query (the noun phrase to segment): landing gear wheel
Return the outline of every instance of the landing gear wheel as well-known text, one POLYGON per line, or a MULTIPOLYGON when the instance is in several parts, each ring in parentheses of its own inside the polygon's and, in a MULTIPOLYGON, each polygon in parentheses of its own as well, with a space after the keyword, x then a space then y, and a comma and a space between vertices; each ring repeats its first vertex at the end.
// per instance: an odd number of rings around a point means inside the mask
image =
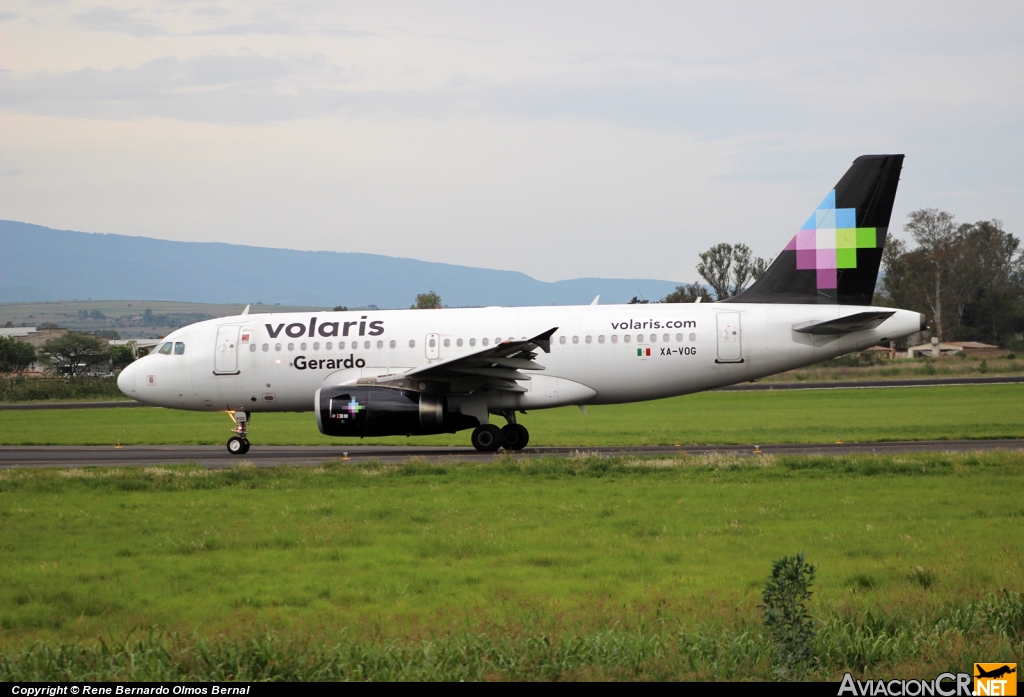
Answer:
POLYGON ((249 442, 245 439, 237 436, 233 436, 227 442, 227 448, 229 453, 233 455, 242 455, 249 451, 249 442))
POLYGON ((526 447, 529 441, 529 434, 526 428, 518 424, 509 424, 502 428, 503 447, 508 450, 518 451, 526 447))
POLYGON ((471 439, 472 444, 477 450, 485 452, 492 452, 496 451, 502 446, 503 440, 502 429, 495 425, 491 424, 485 424, 479 426, 473 431, 471 439))

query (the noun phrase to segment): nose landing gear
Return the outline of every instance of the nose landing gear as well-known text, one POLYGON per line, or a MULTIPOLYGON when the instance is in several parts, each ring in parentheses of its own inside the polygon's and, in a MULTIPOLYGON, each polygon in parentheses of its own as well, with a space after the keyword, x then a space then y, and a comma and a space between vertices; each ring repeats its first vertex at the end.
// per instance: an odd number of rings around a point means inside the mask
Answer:
POLYGON ((243 411, 228 412, 237 426, 231 431, 237 435, 231 437, 227 442, 227 449, 230 454, 235 455, 243 455, 248 452, 250 446, 247 436, 248 436, 247 425, 249 419, 247 413, 243 411))

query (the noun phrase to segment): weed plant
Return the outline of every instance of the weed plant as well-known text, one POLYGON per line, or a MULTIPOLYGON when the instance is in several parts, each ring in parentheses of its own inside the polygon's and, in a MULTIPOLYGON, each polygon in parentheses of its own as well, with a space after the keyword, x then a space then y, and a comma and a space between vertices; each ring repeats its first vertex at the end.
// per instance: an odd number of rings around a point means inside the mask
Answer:
POLYGON ((97 378, 81 377, 72 379, 59 377, 52 378, 27 377, 20 375, 0 376, 0 403, 10 403, 44 401, 81 401, 104 400, 128 400, 117 387, 116 378, 97 378))

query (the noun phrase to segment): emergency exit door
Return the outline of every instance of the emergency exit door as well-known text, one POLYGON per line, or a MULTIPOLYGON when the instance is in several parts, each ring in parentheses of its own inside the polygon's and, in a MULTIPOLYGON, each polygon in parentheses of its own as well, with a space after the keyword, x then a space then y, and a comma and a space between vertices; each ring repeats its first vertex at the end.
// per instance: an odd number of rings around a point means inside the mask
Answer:
POLYGON ((717 342, 718 362, 722 363, 731 362, 742 362, 742 336, 739 312, 725 312, 717 314, 717 342))
POLYGON ((438 334, 427 334, 425 341, 425 352, 427 360, 431 360, 439 358, 440 338, 438 334))
POLYGON ((215 351, 215 359, 214 374, 221 375, 234 375, 239 374, 238 363, 238 348, 240 325, 224 325, 218 327, 217 340, 215 351))

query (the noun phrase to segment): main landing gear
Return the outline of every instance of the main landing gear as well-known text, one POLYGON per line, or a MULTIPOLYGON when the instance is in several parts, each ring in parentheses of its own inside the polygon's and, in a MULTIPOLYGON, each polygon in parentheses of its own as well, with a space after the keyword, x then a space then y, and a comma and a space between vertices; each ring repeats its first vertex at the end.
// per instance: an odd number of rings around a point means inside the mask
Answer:
POLYGON ((485 452, 494 452, 503 447, 507 450, 517 451, 525 448, 529 441, 529 434, 526 428, 516 423, 515 413, 510 411, 502 414, 508 421, 507 425, 501 428, 492 424, 484 424, 477 427, 472 433, 471 442, 477 450, 485 452))
POLYGON ((247 438, 248 434, 247 428, 248 418, 248 414, 243 411, 229 412, 229 414, 237 426, 231 431, 237 435, 231 437, 227 442, 227 449, 230 454, 235 455, 243 455, 249 451, 250 444, 247 438))

